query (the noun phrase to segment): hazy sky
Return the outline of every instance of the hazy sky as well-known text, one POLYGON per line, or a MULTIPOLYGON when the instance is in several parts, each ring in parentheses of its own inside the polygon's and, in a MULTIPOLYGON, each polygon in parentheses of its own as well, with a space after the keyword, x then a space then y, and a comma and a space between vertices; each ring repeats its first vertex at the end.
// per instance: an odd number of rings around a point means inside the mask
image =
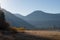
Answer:
POLYGON ((27 15, 36 10, 39 10, 50 13, 60 13, 60 0, 0 0, 0 1, 2 8, 3 8, 13 13, 18 13, 25 16, 26 15, 27 15))

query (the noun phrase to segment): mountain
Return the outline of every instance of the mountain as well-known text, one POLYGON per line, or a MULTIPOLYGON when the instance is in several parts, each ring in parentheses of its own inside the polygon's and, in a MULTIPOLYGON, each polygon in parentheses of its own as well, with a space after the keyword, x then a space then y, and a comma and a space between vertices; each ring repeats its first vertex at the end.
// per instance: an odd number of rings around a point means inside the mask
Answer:
POLYGON ((35 11, 28 15, 24 17, 20 17, 25 20, 36 27, 36 29, 60 29, 60 14, 58 14, 46 13, 42 11, 36 10, 38 11, 35 11))
POLYGON ((11 25, 9 26, 21 27, 23 27, 27 29, 33 29, 35 27, 22 19, 20 18, 19 18, 11 13, 12 12, 7 11, 3 9, 4 14, 5 12, 5 17, 6 21, 11 25))
POLYGON ((19 18, 21 18, 21 19, 25 17, 26 16, 21 15, 17 13, 13 14, 19 18))

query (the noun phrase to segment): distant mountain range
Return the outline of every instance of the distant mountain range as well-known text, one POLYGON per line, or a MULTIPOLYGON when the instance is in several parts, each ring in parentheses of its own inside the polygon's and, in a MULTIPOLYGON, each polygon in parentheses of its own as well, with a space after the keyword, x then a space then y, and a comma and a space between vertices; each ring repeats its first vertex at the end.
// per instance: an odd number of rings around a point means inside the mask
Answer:
POLYGON ((18 15, 20 14, 14 14, 18 17, 21 18, 31 24, 35 26, 37 30, 38 29, 60 29, 60 14, 58 14, 46 13, 42 11, 36 10, 38 11, 35 11, 30 14, 26 16, 19 15, 21 16, 18 15))
POLYGON ((9 26, 18 27, 23 27, 27 29, 34 29, 34 26, 20 18, 19 18, 10 12, 4 9, 3 10, 4 14, 5 12, 5 17, 6 21, 11 25, 9 26))

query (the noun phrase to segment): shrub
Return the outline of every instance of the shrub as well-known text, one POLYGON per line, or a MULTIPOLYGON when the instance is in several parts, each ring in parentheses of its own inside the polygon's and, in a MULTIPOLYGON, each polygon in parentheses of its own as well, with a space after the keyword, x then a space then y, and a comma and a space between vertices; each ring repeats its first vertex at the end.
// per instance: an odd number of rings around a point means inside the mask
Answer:
POLYGON ((21 28, 23 27, 19 28, 16 28, 17 31, 20 32, 24 33, 25 29, 26 28, 21 28))

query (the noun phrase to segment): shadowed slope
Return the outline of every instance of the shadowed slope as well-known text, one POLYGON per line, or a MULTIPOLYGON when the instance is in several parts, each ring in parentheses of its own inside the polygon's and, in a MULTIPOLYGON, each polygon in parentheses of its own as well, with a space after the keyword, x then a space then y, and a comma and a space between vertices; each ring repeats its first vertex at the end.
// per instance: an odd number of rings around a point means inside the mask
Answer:
POLYGON ((17 17, 9 12, 3 9, 3 10, 5 14, 6 21, 10 23, 11 26, 22 27, 26 28, 27 29, 33 29, 34 27, 34 26, 28 23, 22 19, 17 17))
MULTIPOLYGON (((36 10, 38 11, 35 11, 28 15, 24 17, 21 16, 21 18, 28 22, 36 27, 36 29, 60 29, 60 14, 58 14, 46 13, 42 11, 36 10)), ((19 18, 20 18, 20 17, 19 16, 19 18)))

